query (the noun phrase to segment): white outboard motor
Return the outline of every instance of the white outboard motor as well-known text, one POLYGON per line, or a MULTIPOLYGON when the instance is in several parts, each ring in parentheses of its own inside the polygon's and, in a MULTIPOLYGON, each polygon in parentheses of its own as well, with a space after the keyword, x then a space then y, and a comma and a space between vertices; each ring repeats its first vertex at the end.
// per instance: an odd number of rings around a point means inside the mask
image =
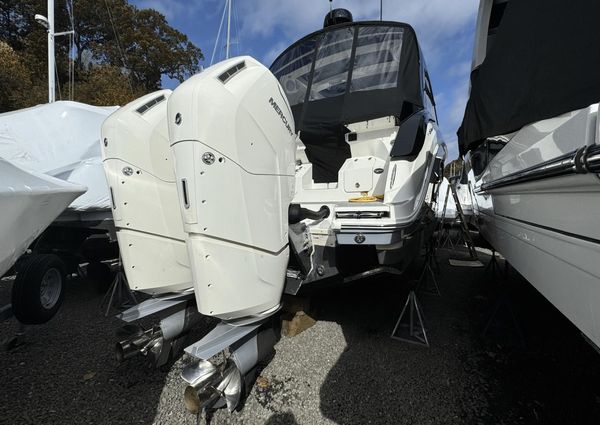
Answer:
POLYGON ((196 309, 192 291, 192 279, 178 199, 167 125, 167 100, 171 94, 171 90, 161 90, 144 96, 131 102, 110 115, 102 125, 102 149, 104 168, 111 194, 112 209, 123 266, 129 284, 132 289, 152 294, 153 298, 136 305, 116 317, 128 323, 116 332, 122 338, 116 345, 117 360, 122 361, 137 355, 150 355, 158 366, 168 361, 169 354, 185 341, 183 337, 201 318, 196 309), (161 319, 156 325, 146 330, 132 323, 151 314, 161 319))
POLYGON ((192 287, 192 280, 185 241, 185 235, 178 205, 176 185, 168 137, 167 118, 167 100, 171 94, 171 90, 162 90, 144 96, 131 102, 110 115, 102 125, 102 150, 105 173, 109 184, 115 225, 125 273, 132 289, 155 295, 183 291, 192 287))
POLYGON ((168 121, 171 146, 174 155, 177 184, 198 309, 203 314, 229 321, 243 320, 249 322, 268 316, 279 308, 288 262, 288 208, 293 195, 296 140, 293 117, 286 98, 277 80, 267 68, 248 55, 223 61, 184 82, 174 91, 168 102, 168 121))

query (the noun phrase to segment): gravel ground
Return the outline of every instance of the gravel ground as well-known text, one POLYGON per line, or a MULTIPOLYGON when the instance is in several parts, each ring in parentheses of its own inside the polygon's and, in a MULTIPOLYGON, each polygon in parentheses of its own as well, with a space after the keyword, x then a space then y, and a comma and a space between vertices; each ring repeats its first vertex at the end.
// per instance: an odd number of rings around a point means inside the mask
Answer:
MULTIPOLYGON (((141 358, 117 366, 113 353, 114 333, 120 322, 111 317, 105 319, 99 308, 102 297, 82 280, 71 280, 65 302, 57 316, 47 325, 28 327, 24 344, 11 352, 0 351, 0 424, 194 424, 199 423, 222 424, 576 424, 598 423, 600 412, 600 357, 580 336, 577 330, 513 270, 507 278, 494 279, 481 268, 449 267, 449 252, 441 251, 438 279, 442 296, 418 295, 427 320, 430 349, 393 340, 388 337, 407 295, 407 278, 376 277, 342 288, 320 290, 310 294, 319 317, 316 325, 298 336, 279 340, 274 356, 260 371, 260 385, 254 385, 242 410, 231 414, 222 409, 207 417, 189 415, 182 406, 183 385, 178 375, 186 356, 158 371, 141 358), (485 336, 481 334, 496 302, 507 298, 510 304, 503 304, 485 336), (516 328, 506 305, 510 305, 518 324, 516 328)), ((14 322, 8 321, 0 325, 0 341, 11 337, 17 328, 14 322)), ((0 282, 0 305, 10 300, 11 280, 0 282)))

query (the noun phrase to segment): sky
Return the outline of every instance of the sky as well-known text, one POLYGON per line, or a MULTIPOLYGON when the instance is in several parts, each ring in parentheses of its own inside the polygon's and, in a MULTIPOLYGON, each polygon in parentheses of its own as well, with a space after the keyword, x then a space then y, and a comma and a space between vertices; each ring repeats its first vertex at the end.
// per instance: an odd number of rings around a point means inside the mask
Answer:
MULTIPOLYGON (((383 19, 408 23, 415 28, 430 74, 436 101, 440 128, 449 150, 448 162, 458 156, 456 132, 461 122, 468 95, 469 79, 478 0, 383 0, 383 19)), ((231 25, 232 38, 230 55, 250 55, 267 66, 288 46, 303 36, 321 28, 325 14, 329 11, 329 0, 232 0, 233 9, 231 25)), ((170 25, 185 33, 192 42, 202 49, 205 58, 202 65, 208 67, 210 63, 223 11, 225 0, 129 0, 139 8, 154 8, 165 15, 170 25)), ((333 0, 333 8, 343 7, 351 11, 355 20, 378 20, 380 12, 380 0, 333 0)), ((223 35, 215 53, 215 62, 225 57, 223 35)), ((177 81, 162 80, 166 88, 176 88, 177 81)), ((223 26, 224 33, 227 22, 223 26)))

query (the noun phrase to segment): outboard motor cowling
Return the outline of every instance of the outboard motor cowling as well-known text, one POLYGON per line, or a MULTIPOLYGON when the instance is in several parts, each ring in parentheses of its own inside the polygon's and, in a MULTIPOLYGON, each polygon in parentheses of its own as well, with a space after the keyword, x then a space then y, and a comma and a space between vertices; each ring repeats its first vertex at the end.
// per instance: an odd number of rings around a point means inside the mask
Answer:
POLYGON ((293 117, 286 98, 276 79, 267 68, 248 55, 230 59, 210 67, 182 84, 174 91, 168 102, 169 130, 180 202, 198 309, 203 314, 217 317, 227 321, 269 315, 279 307, 288 261, 288 209, 293 193, 296 140, 293 117))
POLYGON ((192 287, 192 278, 190 270, 182 219, 177 201, 177 190, 168 137, 167 114, 167 102, 172 90, 162 90, 141 97, 120 108, 108 117, 102 125, 102 149, 104 169, 109 184, 114 222, 125 273, 129 284, 132 289, 154 295, 187 290, 192 287))

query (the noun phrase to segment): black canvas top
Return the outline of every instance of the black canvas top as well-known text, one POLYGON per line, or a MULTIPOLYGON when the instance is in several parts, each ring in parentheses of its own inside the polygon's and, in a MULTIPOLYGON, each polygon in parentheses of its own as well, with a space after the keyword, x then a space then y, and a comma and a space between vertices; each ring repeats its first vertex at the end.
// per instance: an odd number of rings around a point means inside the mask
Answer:
POLYGON ((485 138, 515 131, 528 124, 585 107, 600 100, 600 30, 598 24, 600 13, 600 0, 519 0, 508 3, 494 42, 481 66, 471 73, 471 91, 462 124, 458 132, 459 146, 461 155, 479 145, 485 138))
POLYGON ((313 178, 315 182, 337 182, 337 172, 346 158, 350 157, 350 148, 343 138, 347 131, 346 124, 387 116, 395 116, 401 121, 417 111, 423 108, 424 66, 414 30, 407 24, 383 21, 367 21, 334 25, 308 35, 287 48, 274 62, 270 68, 281 84, 290 103, 295 122, 296 131, 300 131, 309 161, 313 164, 313 178))
POLYGON ((332 26, 310 34, 289 47, 275 60, 270 69, 279 80, 290 102, 297 130, 304 131, 319 131, 345 124, 386 116, 400 116, 404 101, 423 107, 420 54, 414 31, 409 25, 397 22, 367 21, 332 26))

